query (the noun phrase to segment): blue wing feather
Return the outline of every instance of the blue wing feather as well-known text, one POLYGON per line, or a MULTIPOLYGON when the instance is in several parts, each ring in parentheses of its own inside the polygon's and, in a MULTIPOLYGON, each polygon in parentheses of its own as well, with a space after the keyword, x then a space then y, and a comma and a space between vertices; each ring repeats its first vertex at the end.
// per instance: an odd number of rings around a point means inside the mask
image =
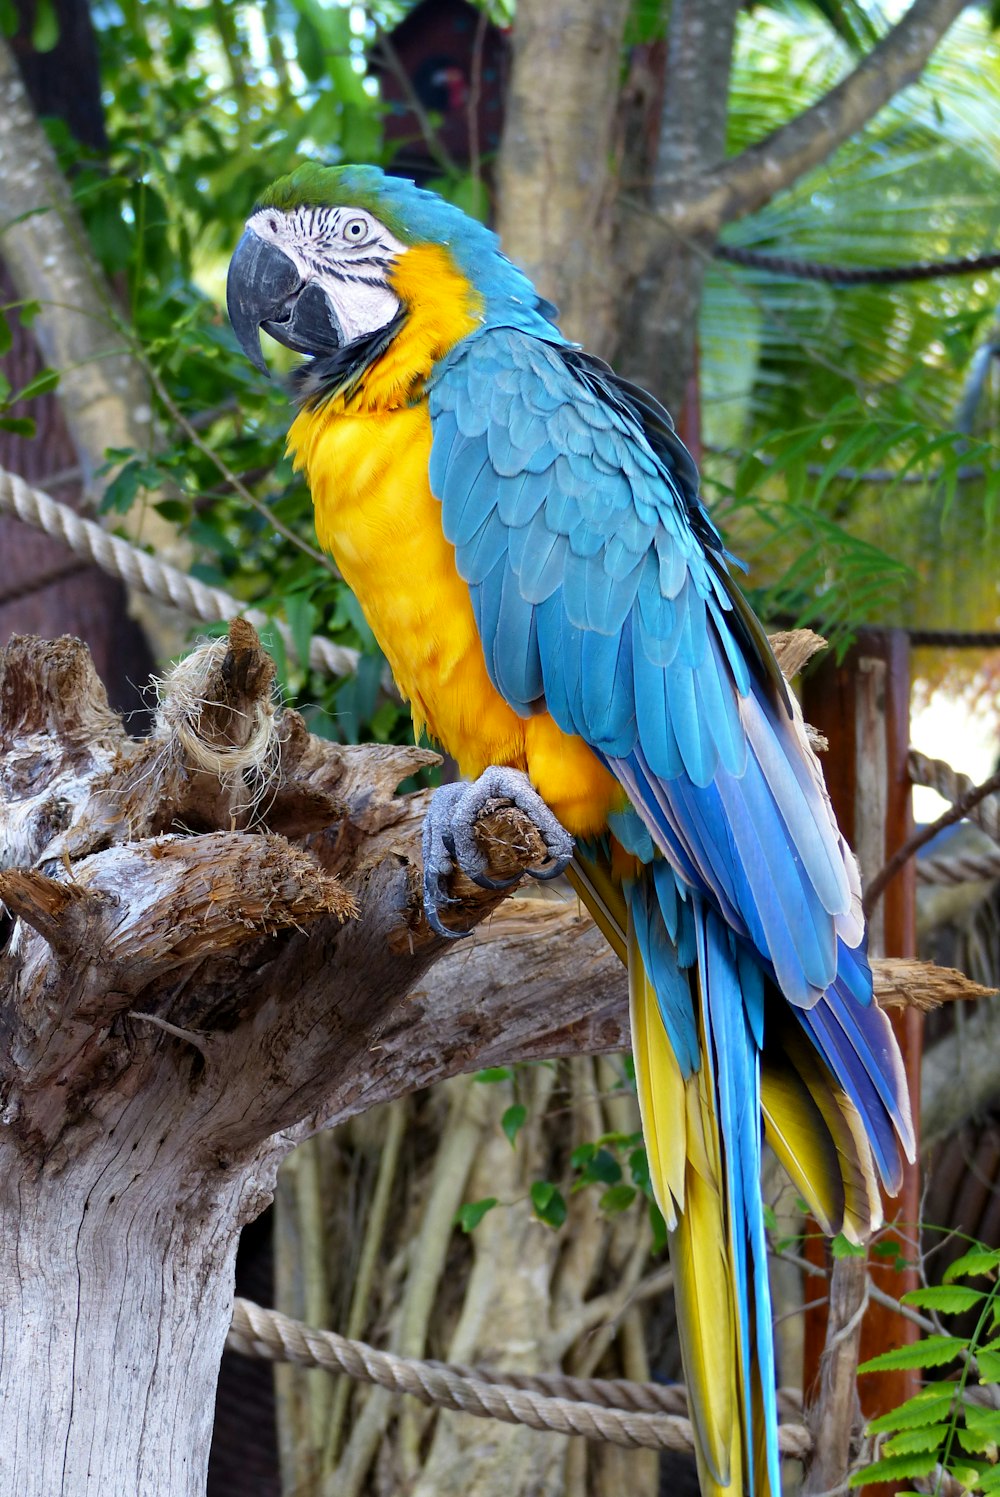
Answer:
POLYGON ((618 779, 630 803, 609 818, 613 831, 647 866, 626 891, 636 937, 670 1044, 685 1076, 707 1058, 713 1061, 747 1390, 753 1383, 769 1433, 760 1483, 777 1491, 773 1356, 760 1193, 760 1056, 764 1041, 765 990, 780 992, 866 1127, 876 1165, 890 1189, 900 1179, 899 1143, 912 1158, 913 1141, 904 1076, 886 1019, 871 1003, 871 980, 863 950, 856 874, 835 825, 822 781, 761 629, 732 583, 727 552, 697 496, 697 471, 659 405, 580 353, 505 326, 467 338, 438 368, 428 385, 432 430, 431 481, 460 573, 468 582, 488 670, 497 689, 522 714, 544 707, 563 731, 584 738, 618 779), (693 1007, 691 982, 697 961, 701 1020, 693 1007), (699 1022, 707 1053, 699 1057, 699 1022))

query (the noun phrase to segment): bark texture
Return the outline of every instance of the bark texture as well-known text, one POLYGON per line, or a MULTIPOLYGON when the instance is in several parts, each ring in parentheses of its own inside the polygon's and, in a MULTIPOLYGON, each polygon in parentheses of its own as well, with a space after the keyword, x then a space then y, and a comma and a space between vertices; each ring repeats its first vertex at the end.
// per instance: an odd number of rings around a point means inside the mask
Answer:
POLYGON ((0 221, 3 227, 3 254, 20 295, 43 304, 35 329, 49 364, 61 371, 60 387, 69 425, 85 468, 94 471, 109 446, 149 449, 152 417, 149 394, 130 355, 111 296, 93 254, 53 152, 33 110, 9 45, 0 44, 0 221))
MULTIPOLYGON (((741 0, 673 0, 668 38, 666 83, 651 201, 653 212, 671 215, 675 207, 677 181, 691 184, 699 199, 702 182, 721 165, 725 152, 729 83, 736 22, 741 0)), ((621 354, 623 370, 636 382, 655 391, 678 418, 695 368, 696 329, 705 271, 719 225, 700 231, 686 228, 665 236, 657 223, 656 239, 643 261, 634 260, 634 292, 625 315, 621 354)), ((627 244, 643 238, 632 207, 627 244)))
POLYGON ((620 300, 611 250, 617 188, 615 164, 622 39, 629 6, 622 0, 596 5, 581 5, 575 0, 521 0, 513 37, 513 61, 498 168, 498 226, 506 251, 527 271, 543 294, 559 306, 563 330, 599 355, 609 353, 620 300))
MULTIPOLYGON (((139 685, 147 680, 154 663, 138 623, 128 617, 124 589, 61 542, 5 515, 0 518, 0 645, 14 633, 74 634, 86 639, 113 703, 124 710, 140 708, 139 685)), ((87 0, 55 0, 58 40, 50 50, 38 51, 33 43, 37 10, 34 0, 16 0, 20 27, 10 44, 36 114, 63 119, 76 139, 102 155, 107 149, 101 100, 97 43, 87 0)), ((59 500, 77 510, 84 506, 83 473, 58 393, 51 391, 15 408, 12 414, 29 416, 35 421, 35 437, 0 430, 0 465, 58 496, 59 500)), ((32 330, 15 315, 8 320, 11 345, 0 362, 13 391, 21 390, 41 372, 44 362, 32 330)), ((19 295, 4 264, 0 263, 0 304, 15 304, 19 295)), ((0 232, 0 257, 7 236, 0 232)))

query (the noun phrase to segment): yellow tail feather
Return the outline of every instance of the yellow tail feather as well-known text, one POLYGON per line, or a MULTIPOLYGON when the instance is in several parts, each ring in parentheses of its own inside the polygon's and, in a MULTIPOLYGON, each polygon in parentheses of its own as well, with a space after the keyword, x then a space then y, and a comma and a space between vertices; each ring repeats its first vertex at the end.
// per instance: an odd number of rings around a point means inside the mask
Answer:
MULTIPOLYGON (((771 1497, 760 1389, 752 1389, 752 1430, 745 1429, 746 1391, 743 1386, 744 1359, 735 1284, 733 1226, 728 1218, 714 1081, 710 1065, 704 1064, 685 1080, 663 1026, 655 993, 645 970, 620 877, 610 854, 576 858, 570 872, 571 883, 628 970, 632 1040, 639 1107, 654 1193, 669 1227, 678 1327, 703 1497, 742 1497, 748 1460, 753 1461, 757 1497, 771 1497)), ((787 1117, 781 1075, 776 1075, 772 1101, 780 1127, 792 1138, 784 1154, 793 1159, 805 1152, 787 1117)), ((707 1054, 699 1017, 699 1052, 707 1054)))
POLYGON ((881 1224, 881 1200, 870 1150, 860 1116, 845 1092, 835 1083, 827 1067, 799 1029, 795 1019, 771 1013, 762 1065, 761 1098, 767 1138, 792 1180, 803 1195, 823 1232, 832 1236, 841 1230, 851 1242, 862 1243, 881 1224))

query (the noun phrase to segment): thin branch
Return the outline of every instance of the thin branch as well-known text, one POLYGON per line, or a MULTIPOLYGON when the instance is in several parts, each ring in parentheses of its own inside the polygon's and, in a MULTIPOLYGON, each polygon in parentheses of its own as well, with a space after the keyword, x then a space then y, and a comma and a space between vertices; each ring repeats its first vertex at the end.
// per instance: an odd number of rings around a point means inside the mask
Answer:
MULTIPOLYGON (((869 1286, 868 1297, 870 1301, 877 1303, 909 1320, 931 1335, 939 1329, 933 1322, 872 1283, 869 1286)), ((788 1250, 772 1250, 772 1256, 796 1266, 808 1275, 825 1278, 829 1277, 827 1270, 805 1258, 788 1250)))
POLYGON ((935 821, 921 828, 902 845, 883 866, 875 876, 864 895, 863 908, 866 918, 870 918, 871 912, 887 885, 910 859, 940 831, 965 817, 968 812, 988 796, 1000 790, 1000 770, 986 780, 970 789, 935 821))
MULTIPOLYGON (((772 275, 842 287, 907 284, 928 280, 991 272, 1000 269, 1000 253, 993 252, 934 261, 926 261, 896 265, 840 265, 766 253, 720 243, 713 248, 714 258, 772 275)), ((994 346, 992 342, 984 346, 988 358, 992 355, 994 346)))
POLYGON ((403 90, 409 108, 416 119, 430 155, 447 175, 455 177, 461 175, 461 169, 445 146, 422 103, 389 34, 382 26, 377 26, 374 56, 380 56, 403 90))
POLYGON ((152 363, 141 354, 141 359, 158 397, 170 416, 192 444, 211 462, 235 494, 264 517, 270 526, 336 577, 340 575, 331 558, 308 543, 274 514, 271 508, 253 494, 211 446, 202 439, 195 426, 178 406, 152 363))

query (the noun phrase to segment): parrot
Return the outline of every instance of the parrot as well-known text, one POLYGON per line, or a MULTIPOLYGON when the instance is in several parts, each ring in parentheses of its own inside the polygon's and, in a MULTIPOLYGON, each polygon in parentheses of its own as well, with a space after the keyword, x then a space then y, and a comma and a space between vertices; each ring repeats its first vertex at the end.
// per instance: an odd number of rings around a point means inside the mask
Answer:
POLYGON ((226 301, 235 335, 253 365, 267 375, 259 331, 306 356, 289 378, 296 409, 287 445, 312 494, 317 535, 355 594, 421 730, 456 760, 464 781, 436 790, 423 829, 424 911, 439 936, 464 935, 446 923, 452 867, 490 883, 471 827, 490 797, 506 797, 537 824, 548 854, 534 875, 565 874, 626 969, 635 1082, 652 1188, 667 1228, 700 1488, 704 1494, 780 1494, 775 1360, 761 1168, 765 1136, 824 1232, 860 1245, 881 1222, 881 1190, 897 1193, 915 1138, 902 1059, 888 1020, 874 1002, 856 862, 838 828, 799 706, 733 573, 738 569, 700 496, 698 471, 661 403, 561 334, 554 308, 501 249, 495 233, 440 196, 372 166, 303 163, 271 186, 252 210, 229 266, 226 301))

